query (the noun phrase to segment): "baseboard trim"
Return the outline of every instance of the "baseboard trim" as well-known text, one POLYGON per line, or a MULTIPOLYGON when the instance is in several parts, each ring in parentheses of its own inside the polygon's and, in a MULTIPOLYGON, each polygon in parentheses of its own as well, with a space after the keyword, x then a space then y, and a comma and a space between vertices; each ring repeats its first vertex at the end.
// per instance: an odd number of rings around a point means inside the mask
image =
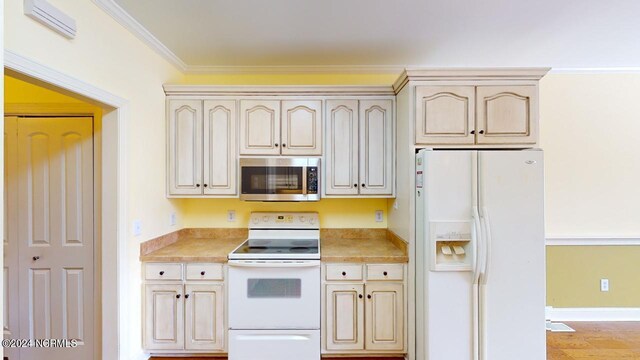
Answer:
POLYGON ((607 308, 547 308, 547 316, 549 320, 554 321, 628 321, 640 321, 640 308, 605 307, 607 308))

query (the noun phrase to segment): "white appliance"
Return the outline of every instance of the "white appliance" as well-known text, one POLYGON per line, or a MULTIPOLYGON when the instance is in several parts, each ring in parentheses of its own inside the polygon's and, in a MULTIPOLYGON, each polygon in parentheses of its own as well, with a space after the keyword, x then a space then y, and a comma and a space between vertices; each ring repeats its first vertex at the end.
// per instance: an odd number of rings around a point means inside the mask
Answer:
POLYGON ((416 157, 416 264, 417 360, 546 360, 545 301, 545 276, 543 154, 541 150, 504 150, 482 151, 420 150, 416 157))
POLYGON ((229 254, 229 360, 279 360, 283 359, 320 360, 320 235, 318 213, 274 213, 254 212, 250 216, 249 238, 229 254))

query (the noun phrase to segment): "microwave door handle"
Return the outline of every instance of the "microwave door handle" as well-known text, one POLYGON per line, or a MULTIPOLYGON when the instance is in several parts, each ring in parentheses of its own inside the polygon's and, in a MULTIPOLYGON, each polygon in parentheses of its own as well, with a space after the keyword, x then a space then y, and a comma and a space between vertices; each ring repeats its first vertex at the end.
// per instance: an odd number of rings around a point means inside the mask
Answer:
POLYGON ((303 195, 307 195, 308 191, 307 176, 307 168, 308 167, 304 166, 302 168, 302 183, 301 185, 302 189, 302 193, 303 195))

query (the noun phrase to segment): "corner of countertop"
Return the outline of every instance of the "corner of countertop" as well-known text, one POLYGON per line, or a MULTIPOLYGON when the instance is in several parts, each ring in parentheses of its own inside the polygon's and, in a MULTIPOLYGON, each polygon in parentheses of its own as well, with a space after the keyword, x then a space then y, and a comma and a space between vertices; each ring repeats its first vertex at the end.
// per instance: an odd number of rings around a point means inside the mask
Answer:
POLYGON ((140 258, 155 251, 170 245, 180 240, 196 238, 205 238, 216 239, 234 237, 232 238, 241 237, 247 238, 248 230, 245 228, 184 228, 157 237, 146 241, 140 244, 140 258))

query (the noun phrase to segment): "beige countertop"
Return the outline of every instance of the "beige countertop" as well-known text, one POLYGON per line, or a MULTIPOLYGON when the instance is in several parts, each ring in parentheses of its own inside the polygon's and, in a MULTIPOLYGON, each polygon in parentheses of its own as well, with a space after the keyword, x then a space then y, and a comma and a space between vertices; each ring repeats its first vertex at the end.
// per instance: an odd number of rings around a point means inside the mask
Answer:
MULTIPOLYGON (((247 238, 245 234, 228 232, 224 233, 219 230, 211 230, 205 231, 188 229, 171 235, 172 239, 165 242, 161 239, 142 246, 145 250, 141 252, 140 260, 144 262, 227 262, 227 255, 247 238)), ((343 231, 339 229, 323 232, 321 239, 321 260, 325 262, 355 262, 388 263, 403 263, 408 262, 405 243, 392 235, 387 234, 386 230, 366 231, 343 231)))

